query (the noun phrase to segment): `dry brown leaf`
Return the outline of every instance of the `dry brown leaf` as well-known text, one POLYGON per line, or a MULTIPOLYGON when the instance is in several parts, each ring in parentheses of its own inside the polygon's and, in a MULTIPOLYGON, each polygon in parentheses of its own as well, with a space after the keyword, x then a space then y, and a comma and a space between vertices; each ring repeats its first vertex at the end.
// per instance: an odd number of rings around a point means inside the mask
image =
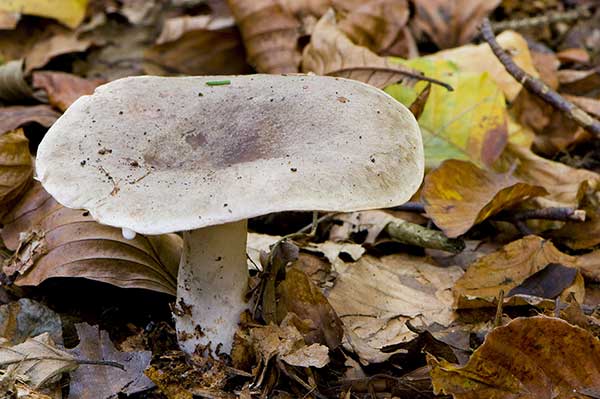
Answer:
POLYGON ((16 273, 16 284, 21 286, 36 285, 49 278, 56 277, 81 277, 103 282, 126 288, 142 288, 174 295, 176 290, 176 280, 181 239, 175 235, 148 236, 138 235, 132 240, 124 239, 120 229, 99 224, 92 219, 88 212, 66 208, 57 203, 37 182, 4 219, 4 227, 1 234, 6 246, 16 252, 10 262, 4 266, 4 271, 9 275, 16 273))
POLYGON ((500 4, 501 0, 457 0, 453 1, 439 0, 413 0, 416 8, 416 13, 413 21, 414 27, 417 31, 426 33, 438 47, 442 49, 454 47, 467 43, 476 35, 479 24, 500 4))
POLYGON ((28 74, 33 70, 45 66, 51 59, 60 55, 77 52, 82 52, 86 50, 92 45, 92 41, 87 39, 80 39, 77 32, 67 32, 65 33, 58 33, 47 39, 42 40, 36 43, 29 51, 25 59, 25 73, 28 74))
MULTIPOLYGON (((502 90, 505 96, 508 101, 513 101, 522 89, 522 85, 513 78, 507 71, 491 50, 488 43, 477 45, 467 45, 442 51, 429 55, 424 58, 433 59, 441 59, 451 61, 457 65, 461 71, 467 72, 478 73, 488 72, 490 76, 502 90)), ((497 36, 497 40, 501 47, 508 51, 511 55, 514 62, 525 71, 534 77, 538 77, 539 73, 533 63, 533 60, 526 41, 520 34, 512 31, 505 31, 497 36)))
POLYGON ((16 28, 21 16, 18 12, 14 12, 0 11, 0 30, 11 30, 16 28))
POLYGON ((300 23, 282 7, 278 0, 255 0, 251 1, 241 0, 226 0, 229 6, 241 32, 248 56, 248 61, 258 72, 269 73, 293 73, 298 72, 301 56, 297 46, 300 35, 299 31, 300 23))
POLYGON ((48 333, 54 343, 63 345, 62 325, 61 320, 59 315, 44 305, 28 298, 22 298, 17 301, 10 302, 5 305, 0 306, 0 336, 5 340, 4 342, 10 345, 16 345, 25 342, 28 338, 32 338, 43 333, 48 333))
POLYGON ((496 174, 479 168, 471 162, 456 160, 447 160, 426 176, 421 193, 421 198, 424 203, 427 214, 442 231, 449 237, 457 237, 465 233, 473 226, 505 209, 515 205, 529 198, 547 194, 544 188, 519 181, 509 174, 496 174))
POLYGON ((145 62, 144 69, 151 74, 179 74, 200 75, 241 74, 248 73, 249 67, 246 62, 245 51, 238 31, 233 22, 233 18, 219 18, 213 19, 205 15, 194 17, 181 17, 167 20, 157 44, 145 50, 144 54, 145 62))
POLYGON ((475 351, 467 364, 463 367, 430 357, 428 359, 435 394, 450 394, 456 399, 475 399, 484 398, 507 399, 559 399, 590 398, 600 390, 600 341, 585 330, 574 326, 560 319, 541 316, 515 319, 505 326, 497 328, 488 335, 483 345, 475 351))
MULTIPOLYGON (((539 72, 539 78, 547 85, 554 90, 557 90, 559 85, 558 76, 558 68, 560 67, 560 63, 554 53, 550 51, 540 51, 535 47, 531 47, 530 52, 535 70, 539 72)), ((513 60, 519 57, 519 54, 513 54, 513 60)))
POLYGON ((600 68, 596 67, 588 70, 579 70, 563 69, 558 71, 558 77, 560 84, 561 93, 577 95, 583 95, 595 91, 600 83, 600 68))
POLYGON ((463 273, 459 267, 438 267, 425 258, 402 254, 396 254, 379 258, 364 256, 355 263, 347 263, 339 266, 336 271, 338 276, 328 296, 329 301, 344 323, 345 330, 351 345, 361 358, 370 362, 383 362, 393 354, 378 351, 383 347, 411 340, 417 335, 408 329, 405 323, 409 321, 415 327, 426 327, 434 323, 448 326, 454 319, 451 289, 454 283, 463 273))
POLYGON ((292 267, 286 271, 286 278, 277 286, 277 320, 281 323, 290 313, 294 314, 307 325, 306 331, 302 331, 304 336, 304 340, 309 344, 317 343, 326 345, 332 349, 339 347, 343 334, 342 323, 331 305, 323 294, 303 271, 292 267))
POLYGON ((409 13, 409 8, 407 0, 369 0, 353 9, 339 22, 339 29, 343 32, 357 45, 365 47, 378 54, 386 51, 393 45, 408 21, 409 13))
POLYGON ((0 135, 0 215, 5 214, 15 201, 27 188, 31 182, 33 174, 33 161, 29 151, 29 141, 25 136, 22 129, 17 129, 0 135))
POLYGON ((0 107, 0 134, 11 131, 30 123, 35 122, 45 127, 50 127, 60 116, 60 114, 47 105, 38 105, 34 106, 18 106, 0 107))
MULTIPOLYGON (((506 245, 501 249, 483 257, 471 264, 465 273, 456 283, 453 290, 455 295, 457 308, 473 308, 494 306, 501 289, 506 294, 504 303, 508 305, 523 304, 525 299, 508 296, 509 292, 520 285, 529 277, 540 271, 553 262, 568 267, 577 267, 577 259, 561 252, 549 241, 536 236, 525 236, 527 237, 506 245)), ((563 297, 573 291, 578 302, 582 304, 584 293, 583 280, 579 274, 575 279, 574 284, 563 291, 563 297)))
POLYGON ((588 253, 577 257, 577 265, 584 276, 588 279, 595 282, 600 282, 600 250, 595 250, 588 253))
POLYGON ((600 184, 600 175, 589 170, 572 168, 564 164, 546 159, 534 154, 531 150, 509 143, 496 165, 498 170, 514 170, 514 176, 530 184, 542 186, 549 192, 548 196, 536 198, 536 202, 543 207, 577 207, 584 190, 587 186, 594 191, 600 184))
POLYGON ((50 104, 64 112, 71 104, 81 96, 92 94, 95 88, 106 81, 97 79, 93 80, 89 80, 70 74, 62 72, 43 71, 33 72, 33 87, 37 89, 42 89, 47 93, 48 99, 50 104))
POLYGON ((581 222, 568 221, 559 229, 552 232, 551 237, 556 240, 572 249, 578 250, 581 249, 590 249, 600 244, 600 193, 593 191, 587 193, 582 199, 579 208, 585 210, 586 214, 585 221, 581 222))
POLYGON ((382 89, 389 85, 403 80, 411 83, 422 74, 406 67, 391 63, 387 58, 380 57, 366 48, 354 44, 340 29, 335 20, 335 14, 330 10, 321 18, 315 27, 309 44, 304 50, 302 58, 302 72, 313 72, 320 75, 336 76, 361 81, 382 89))
POLYGON ((0 101, 8 103, 16 103, 29 100, 33 94, 28 81, 24 75, 23 68, 23 60, 14 60, 0 65, 0 101))

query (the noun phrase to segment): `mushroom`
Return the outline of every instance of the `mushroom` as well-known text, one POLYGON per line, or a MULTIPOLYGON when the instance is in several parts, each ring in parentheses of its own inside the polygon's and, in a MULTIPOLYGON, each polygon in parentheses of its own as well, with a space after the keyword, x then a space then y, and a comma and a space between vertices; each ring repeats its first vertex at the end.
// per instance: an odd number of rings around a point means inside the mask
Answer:
POLYGON ((419 187, 424 173, 424 158, 420 130, 411 112, 384 92, 366 84, 341 78, 300 75, 249 75, 245 76, 161 77, 133 77, 117 80, 97 88, 93 95, 80 97, 49 130, 39 147, 37 155, 37 177, 49 193, 66 207, 85 209, 100 223, 121 228, 126 236, 183 232, 184 246, 179 272, 175 317, 180 346, 188 354, 200 349, 230 353, 240 314, 248 307, 243 298, 247 288, 248 270, 246 255, 247 218, 290 210, 352 211, 395 206, 406 202, 419 187))

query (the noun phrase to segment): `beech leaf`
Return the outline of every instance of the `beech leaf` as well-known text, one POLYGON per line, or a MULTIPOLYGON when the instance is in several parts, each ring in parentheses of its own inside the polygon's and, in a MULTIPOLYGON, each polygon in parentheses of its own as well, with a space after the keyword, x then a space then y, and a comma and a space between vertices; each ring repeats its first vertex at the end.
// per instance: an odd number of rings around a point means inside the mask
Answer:
POLYGON ((5 0, 0 3, 0 11, 12 12, 55 19, 62 23, 70 28, 75 28, 84 20, 88 0, 5 0))

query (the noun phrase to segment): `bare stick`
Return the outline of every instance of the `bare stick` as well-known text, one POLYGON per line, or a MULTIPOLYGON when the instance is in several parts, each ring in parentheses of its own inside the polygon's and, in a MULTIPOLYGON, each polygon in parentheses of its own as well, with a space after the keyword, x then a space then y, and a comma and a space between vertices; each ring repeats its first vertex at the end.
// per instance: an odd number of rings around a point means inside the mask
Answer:
POLYGON ((561 12, 552 12, 547 14, 529 18, 517 19, 491 23, 493 31, 498 32, 509 29, 516 30, 541 26, 546 26, 552 23, 574 21, 583 18, 591 17, 590 4, 580 6, 572 10, 561 12))
POLYGON ((516 65, 509 54, 499 45, 492 30, 489 20, 486 18, 480 26, 480 31, 483 38, 490 46, 496 56, 511 75, 527 89, 539 97, 564 113, 582 127, 589 132, 600 138, 600 123, 580 108, 566 99, 539 80, 529 75, 516 65))
POLYGON ((427 228, 416 224, 400 220, 388 223, 384 230, 389 234, 391 238, 398 242, 405 244, 418 246, 424 248, 437 249, 455 253, 461 252, 465 247, 464 241, 460 239, 452 239, 445 236, 441 231, 433 230, 427 228))
POLYGON ((569 221, 584 222, 586 218, 586 210, 575 209, 566 207, 550 207, 548 208, 526 210, 515 213, 508 218, 515 220, 542 219, 546 220, 569 221))

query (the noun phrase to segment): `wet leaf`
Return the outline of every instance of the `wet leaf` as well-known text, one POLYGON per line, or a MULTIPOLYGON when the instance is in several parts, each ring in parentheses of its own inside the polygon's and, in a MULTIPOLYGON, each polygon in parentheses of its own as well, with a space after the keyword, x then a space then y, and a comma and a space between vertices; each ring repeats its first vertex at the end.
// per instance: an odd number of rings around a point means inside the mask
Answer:
POLYGON ((90 365, 81 365, 71 374, 69 395, 81 399, 91 399, 115 397, 119 394, 124 395, 130 395, 150 388, 154 385, 144 374, 144 370, 149 366, 152 355, 150 351, 128 352, 122 352, 117 350, 109 337, 108 332, 101 330, 96 326, 92 326, 85 323, 75 324, 80 341, 78 346, 68 352, 78 359, 96 359, 116 362, 124 366, 124 370, 113 367, 90 365))
POLYGON ((309 44, 305 47, 302 58, 302 72, 313 72, 319 75, 337 76, 361 81, 380 88, 402 81, 413 84, 420 73, 407 67, 392 63, 388 58, 378 56, 367 48, 354 44, 340 29, 335 20, 335 14, 329 10, 319 21, 315 27, 309 44))
POLYGON ((99 224, 92 219, 88 212, 66 208, 57 203, 37 182, 4 219, 4 228, 1 233, 6 246, 16 252, 4 268, 5 273, 14 277, 17 285, 38 285, 46 279, 54 277, 80 277, 112 284, 124 288, 143 288, 174 295, 176 288, 176 278, 182 239, 175 235, 148 236, 138 235, 132 240, 126 240, 119 229, 99 224))
MULTIPOLYGON (((438 52, 427 56, 426 59, 439 60, 445 60, 450 61, 457 65, 460 71, 480 74, 486 72, 502 90, 505 96, 508 101, 513 101, 522 89, 522 85, 513 78, 506 70, 502 64, 494 54, 487 43, 477 45, 466 45, 438 52)), ((526 72, 535 77, 539 76, 538 72, 533 64, 533 60, 526 41, 520 34, 512 31, 505 31, 497 36, 497 40, 501 47, 510 53, 514 62, 526 72)))
POLYGON ((497 174, 486 171, 469 162, 456 160, 447 160, 426 176, 421 194, 421 198, 424 203, 427 214, 442 231, 449 237, 457 237, 467 232, 470 228, 488 218, 529 198, 547 194, 545 188, 528 184, 520 181, 508 174, 497 174))
MULTIPOLYGON (((469 160, 478 165, 490 165, 500 156, 507 142, 507 117, 504 95, 488 73, 477 74, 459 71, 453 64, 447 61, 434 61, 420 58, 402 62, 410 67, 424 72, 426 76, 444 81, 455 89, 451 92, 439 86, 432 86, 427 102, 421 115, 418 120, 423 138, 427 168, 434 168, 447 159, 469 160)), ((423 81, 411 88, 404 85, 391 85, 384 90, 406 106, 411 106, 426 85, 423 81)))
POLYGON ((589 170, 573 168, 564 164, 546 159, 535 154, 529 149, 511 144, 510 143, 495 166, 499 170, 510 170, 514 168, 514 176, 529 184, 543 186, 550 194, 535 200, 541 207, 577 207, 581 197, 586 188, 596 189, 600 183, 600 175, 589 170))
POLYGON ((292 267, 286 271, 286 277, 277 288, 278 299, 277 304, 277 319, 280 323, 288 314, 293 313, 301 320, 307 323, 307 331, 303 331, 304 339, 308 344, 318 343, 326 345, 332 349, 339 347, 343 334, 342 323, 332 306, 323 294, 303 271, 292 267))
POLYGON ((600 342, 587 331, 559 319, 542 316, 528 318, 519 318, 511 321, 508 325, 494 329, 487 337, 484 344, 474 352, 469 361, 464 367, 437 360, 432 357, 428 357, 435 394, 451 394, 456 399, 496 398, 501 399, 557 399, 590 398, 586 393, 600 392, 600 342))
POLYGON ((0 3, 0 11, 12 12, 55 19, 62 23, 70 28, 75 28, 84 20, 88 0, 5 0, 0 3))
POLYGON ((105 83, 105 81, 96 79, 90 80, 78 77, 78 76, 62 72, 43 71, 33 72, 33 87, 37 89, 42 89, 47 93, 48 99, 50 104, 64 112, 71 104, 81 96, 92 94, 95 88, 101 84, 105 83))
MULTIPOLYGON (((471 264, 465 273, 456 283, 453 290, 455 295, 457 308, 473 308, 494 306, 501 289, 507 295, 512 290, 521 285, 531 276, 544 269, 550 264, 554 263, 573 268, 577 267, 577 259, 561 252, 549 241, 536 236, 528 236, 504 246, 499 250, 483 257, 471 264)), ((573 291, 578 302, 582 303, 584 291, 582 277, 578 275, 570 286, 563 291, 564 296, 573 291)), ((506 295, 503 303, 510 305, 523 304, 527 302, 529 298, 519 298, 506 295)))
POLYGON ((484 18, 486 17, 500 4, 500 0, 458 0, 454 1, 436 0, 413 0, 416 8, 416 12, 413 23, 414 28, 418 31, 426 33, 439 48, 447 48, 454 47, 468 42, 477 34, 477 28, 484 18))
POLYGON ((18 106, 0 107, 0 134, 11 131, 28 124, 34 122, 46 127, 50 127, 60 116, 60 114, 47 105, 37 105, 33 106, 18 106))
POLYGON ((277 0, 255 0, 250 2, 243 0, 226 0, 229 6, 241 32, 248 56, 248 61, 258 72, 269 73, 288 73, 298 72, 301 56, 296 44, 300 36, 298 29, 300 24, 290 13, 286 12, 277 0))
POLYGON ((380 352, 381 348, 413 339, 417 336, 405 324, 409 322, 416 327, 425 327, 435 323, 447 326, 454 320, 451 289, 454 283, 463 273, 459 267, 438 267, 425 258, 403 254, 394 254, 379 259, 371 256, 363 256, 358 262, 342 264, 337 270, 338 276, 328 296, 329 301, 344 323, 346 334, 350 334, 351 344, 360 357, 370 362, 383 362, 393 354, 380 352))
POLYGON ((0 214, 5 214, 23 192, 27 189, 31 182, 33 173, 33 161, 29 151, 29 141, 25 136, 22 129, 18 129, 0 135, 0 214))
POLYGON ((52 341, 48 333, 44 333, 36 337, 27 339, 25 342, 11 347, 9 346, 0 347, 0 367, 6 368, 10 371, 15 370, 17 374, 26 375, 30 386, 34 388, 38 388, 50 382, 59 377, 66 372, 70 372, 76 369, 78 365, 75 358, 68 353, 57 348, 52 341))

